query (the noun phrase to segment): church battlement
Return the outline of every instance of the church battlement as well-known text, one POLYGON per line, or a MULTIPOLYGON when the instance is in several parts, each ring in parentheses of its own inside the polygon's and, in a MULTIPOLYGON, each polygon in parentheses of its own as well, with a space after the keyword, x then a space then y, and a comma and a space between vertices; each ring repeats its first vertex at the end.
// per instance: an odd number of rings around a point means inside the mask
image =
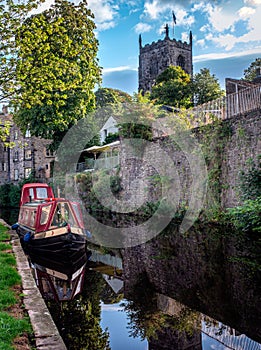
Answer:
POLYGON ((164 40, 160 39, 156 42, 154 41, 150 44, 146 44, 142 47, 141 45, 140 49, 140 53, 141 52, 151 51, 152 49, 161 48, 161 47, 164 43, 164 41, 169 41, 169 44, 175 45, 177 47, 190 50, 191 48, 191 44, 186 42, 187 41, 183 42, 180 40, 177 41, 176 39, 165 38, 164 40))

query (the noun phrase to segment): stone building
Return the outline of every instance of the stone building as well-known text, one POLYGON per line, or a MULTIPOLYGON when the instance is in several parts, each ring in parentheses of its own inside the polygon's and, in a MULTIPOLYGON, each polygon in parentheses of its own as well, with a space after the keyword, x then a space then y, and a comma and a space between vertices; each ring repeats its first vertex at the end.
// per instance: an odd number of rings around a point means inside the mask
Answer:
POLYGON ((139 85, 138 89, 143 92, 150 91, 158 75, 171 65, 175 66, 179 66, 192 77, 193 73, 192 56, 192 34, 190 31, 189 39, 189 43, 178 41, 169 37, 169 28, 166 24, 165 31, 165 36, 164 40, 159 40, 156 42, 142 46, 141 34, 139 37, 139 85))
POLYGON ((22 180, 28 178, 32 174, 41 182, 46 182, 51 176, 51 168, 54 161, 54 155, 47 149, 51 141, 36 137, 31 137, 29 129, 24 136, 20 129, 12 122, 12 116, 8 112, 6 107, 3 107, 2 113, 0 113, 0 123, 2 128, 8 120, 11 125, 10 132, 8 141, 12 147, 9 147, 2 142, 0 142, 0 184, 11 183, 17 183, 22 180))

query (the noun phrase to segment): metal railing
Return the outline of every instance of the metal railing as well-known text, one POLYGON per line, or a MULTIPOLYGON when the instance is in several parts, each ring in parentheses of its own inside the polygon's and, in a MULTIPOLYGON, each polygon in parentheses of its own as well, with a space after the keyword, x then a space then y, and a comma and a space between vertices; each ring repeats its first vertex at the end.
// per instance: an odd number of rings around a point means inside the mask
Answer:
POLYGON ((97 160, 91 159, 87 159, 89 160, 81 163, 78 163, 77 165, 77 172, 81 172, 86 170, 95 169, 93 170, 107 169, 111 169, 115 167, 119 164, 119 155, 115 156, 111 156, 102 158, 95 159, 97 160))
POLYGON ((190 110, 191 117, 195 126, 198 124, 210 123, 213 119, 213 117, 220 119, 228 119, 234 116, 248 112, 260 109, 261 107, 261 86, 256 86, 254 87, 250 87, 240 91, 206 103, 195 107, 190 110))

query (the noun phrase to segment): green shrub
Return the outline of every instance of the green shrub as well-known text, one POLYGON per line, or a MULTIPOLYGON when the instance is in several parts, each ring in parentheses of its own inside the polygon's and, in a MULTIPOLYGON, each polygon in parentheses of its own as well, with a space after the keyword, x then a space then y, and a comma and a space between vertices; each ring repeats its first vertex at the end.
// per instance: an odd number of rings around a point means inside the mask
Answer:
POLYGON ((260 157, 258 166, 252 159, 249 159, 248 162, 249 168, 246 170, 241 172, 240 175, 240 184, 241 196, 242 200, 255 199, 261 196, 261 157, 260 157))
POLYGON ((227 217, 229 221, 233 223, 236 228, 245 232, 261 232, 261 196, 255 200, 248 200, 244 202, 242 206, 237 207, 228 209, 227 217))

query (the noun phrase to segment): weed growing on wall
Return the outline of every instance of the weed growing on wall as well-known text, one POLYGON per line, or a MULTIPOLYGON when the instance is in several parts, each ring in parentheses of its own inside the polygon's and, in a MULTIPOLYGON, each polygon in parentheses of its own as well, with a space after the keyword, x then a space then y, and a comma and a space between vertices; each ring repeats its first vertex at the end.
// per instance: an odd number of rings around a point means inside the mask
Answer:
POLYGON ((222 165, 224 149, 227 142, 231 134, 231 128, 229 124, 225 123, 214 116, 212 116, 212 123, 201 127, 199 131, 199 135, 200 141, 207 166, 208 170, 208 183, 207 204, 207 208, 215 211, 219 211, 221 207, 221 197, 222 185, 221 181, 222 165))
POLYGON ((259 155, 258 161, 254 163, 253 159, 249 159, 247 163, 247 167, 248 166, 246 170, 240 172, 240 185, 241 199, 244 200, 255 199, 259 197, 261 197, 261 155, 259 155))

